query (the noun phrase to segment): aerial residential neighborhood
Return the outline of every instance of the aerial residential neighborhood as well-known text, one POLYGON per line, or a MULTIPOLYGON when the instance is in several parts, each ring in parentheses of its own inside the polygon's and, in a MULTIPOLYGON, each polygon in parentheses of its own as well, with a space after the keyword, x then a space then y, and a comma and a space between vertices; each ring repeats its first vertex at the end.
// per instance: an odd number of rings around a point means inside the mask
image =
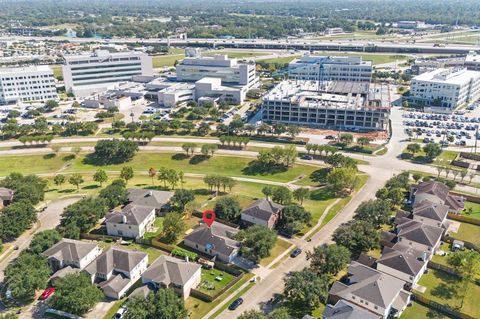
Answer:
POLYGON ((195 0, 56 0, 3 0, 0 12, 0 319, 54 318, 83 319, 421 319, 480 319, 480 162, 480 17, 479 0, 338 0, 215 1, 195 0))

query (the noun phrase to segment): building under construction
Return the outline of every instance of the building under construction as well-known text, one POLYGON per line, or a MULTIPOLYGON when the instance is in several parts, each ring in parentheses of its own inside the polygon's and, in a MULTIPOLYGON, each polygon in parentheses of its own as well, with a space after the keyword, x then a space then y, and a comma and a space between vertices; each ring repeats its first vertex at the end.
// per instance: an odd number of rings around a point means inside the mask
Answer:
POLYGON ((337 81, 311 81, 287 80, 280 83, 263 97, 263 120, 272 123, 278 122, 324 128, 360 131, 387 130, 390 112, 390 94, 388 86, 374 83, 337 81))

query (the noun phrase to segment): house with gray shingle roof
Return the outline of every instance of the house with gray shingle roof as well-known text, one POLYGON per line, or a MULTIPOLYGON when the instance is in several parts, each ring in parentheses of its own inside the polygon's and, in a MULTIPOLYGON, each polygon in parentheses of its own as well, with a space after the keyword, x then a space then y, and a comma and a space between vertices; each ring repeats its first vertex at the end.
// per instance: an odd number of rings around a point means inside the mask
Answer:
POLYGON ((162 216, 170 209, 169 203, 175 192, 165 191, 152 190, 146 189, 132 188, 127 190, 128 194, 128 202, 135 205, 151 207, 155 209, 157 216, 162 216))
POLYGON ((399 317, 410 301, 410 293, 404 290, 404 281, 387 274, 353 261, 348 268, 348 275, 344 280, 334 283, 331 288, 329 294, 329 304, 335 304, 342 299, 347 301, 378 315, 380 318, 399 317))
POLYGON ((240 248, 240 243, 233 237, 238 233, 238 229, 228 226, 218 222, 213 222, 210 228, 204 222, 184 238, 184 245, 194 249, 202 253, 216 258, 221 261, 229 263, 236 257, 240 248))
POLYGON ((428 200, 434 203, 443 204, 449 207, 449 211, 453 213, 460 213, 464 208, 464 198, 460 196, 452 195, 449 190, 449 189, 445 184, 435 181, 429 181, 420 183, 411 187, 410 194, 410 199, 414 204, 423 202, 424 200, 428 200))
POLYGON ((241 212, 241 219, 243 223, 247 225, 251 225, 255 224, 262 225, 271 229, 275 226, 280 216, 283 206, 266 199, 262 198, 262 199, 257 200, 250 205, 241 212))
POLYGON ((440 245, 441 239, 444 233, 444 229, 439 227, 429 225, 407 218, 395 219, 397 238, 397 242, 401 243, 404 245, 409 246, 417 250, 427 252, 430 258, 431 258, 440 245))
POLYGON ((384 247, 382 254, 376 261, 376 269, 413 285, 417 283, 425 272, 427 268, 428 258, 428 254, 425 252, 417 250, 409 246, 405 246, 403 243, 398 243, 391 248, 384 247))
POLYGON ((50 266, 54 272, 56 272, 68 266, 75 268, 83 269, 102 253, 101 249, 97 244, 76 240, 68 239, 64 238, 41 254, 48 258, 47 259, 50 266))
POLYGON ((201 265, 196 263, 182 260, 168 256, 160 256, 142 275, 142 283, 150 285, 155 289, 164 288, 172 288, 181 296, 185 299, 189 297, 191 289, 197 287, 201 281, 201 265))
POLYGON ((113 247, 104 252, 95 260, 84 269, 90 276, 93 283, 97 283, 107 297, 118 299, 122 298, 125 293, 141 276, 147 268, 148 264, 148 255, 143 252, 113 247))
POLYGON ((151 229, 154 223, 156 214, 154 207, 146 206, 142 206, 134 204, 128 204, 119 212, 113 212, 107 215, 105 219, 106 229, 108 235, 125 237, 137 239, 143 237, 146 232, 151 229))
POLYGON ((421 202, 416 201, 413 207, 413 220, 421 222, 432 226, 441 227, 443 226, 447 218, 449 207, 446 205, 432 202, 428 200, 425 200, 421 202))
POLYGON ((0 209, 10 204, 13 200, 14 194, 13 190, 7 188, 1 187, 0 188, 0 209))
POLYGON ((382 316, 377 315, 354 304, 344 300, 340 300, 334 305, 327 305, 322 315, 322 319, 378 319, 382 316))

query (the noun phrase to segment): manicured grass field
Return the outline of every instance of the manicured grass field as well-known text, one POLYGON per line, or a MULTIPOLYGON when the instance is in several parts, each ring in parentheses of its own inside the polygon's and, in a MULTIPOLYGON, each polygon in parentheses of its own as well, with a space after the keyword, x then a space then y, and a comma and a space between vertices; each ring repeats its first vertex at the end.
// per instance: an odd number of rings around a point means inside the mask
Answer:
MULTIPOLYGON (((458 277, 450 275, 442 271, 430 269, 428 273, 423 275, 418 284, 427 288, 427 289, 423 295, 428 298, 440 304, 448 306, 455 310, 460 310, 462 302, 461 293, 463 286, 458 277)), ((461 311, 475 318, 480 318, 480 305, 478 302, 478 297, 480 294, 480 287, 472 282, 468 287, 461 311)))
POLYGON ((168 54, 170 55, 165 55, 153 56, 152 58, 153 68, 169 67, 173 67, 175 63, 175 61, 179 61, 183 60, 184 56, 184 54, 168 54))
POLYGON ((462 222, 457 233, 451 233, 451 236, 457 239, 467 241, 472 243, 476 245, 480 245, 480 226, 475 225, 462 222))
POLYGON ((285 251, 291 248, 292 244, 278 237, 277 238, 276 243, 274 247, 272 248, 270 256, 265 258, 260 261, 260 265, 265 267, 266 266, 267 266, 280 255, 285 251))
POLYGON ((400 317, 400 319, 423 319, 428 318, 437 319, 441 319, 454 318, 449 316, 448 316, 433 309, 427 307, 416 302, 412 302, 412 306, 408 307, 407 308, 400 317))
POLYGON ((198 288, 202 292, 209 295, 214 295, 222 289, 234 279, 234 276, 223 271, 216 269, 210 269, 210 270, 202 268, 201 271, 201 283, 198 288), (210 289, 208 289, 210 285, 210 289))
POLYGON ((62 66, 57 64, 53 65, 50 65, 50 67, 53 71, 54 76, 57 80, 58 79, 62 77, 63 77, 63 73, 62 66))
POLYGON ((300 55, 294 55, 292 56, 282 57, 266 59, 259 59, 258 58, 259 62, 269 63, 286 64, 290 63, 293 59, 300 57, 300 55))
POLYGON ((49 173, 54 173, 67 163, 62 155, 56 156, 50 155, 39 155, 17 156, 0 156, 0 176, 5 176, 13 172, 20 172, 24 174, 49 173))
POLYGON ((222 54, 222 55, 226 54, 230 58, 235 58, 242 59, 240 58, 258 57, 268 55, 271 53, 267 52, 260 52, 256 51, 252 52, 244 51, 233 51, 223 50, 219 50, 217 51, 210 51, 202 53, 202 56, 213 56, 218 54, 222 54))
POLYGON ((162 232, 163 224, 164 217, 156 217, 153 227, 157 228, 156 229, 155 231, 150 232, 146 232, 144 235, 144 239, 152 239, 159 235, 162 232))
POLYGON ((465 203, 465 209, 462 213, 464 216, 473 218, 480 219, 480 204, 467 201, 465 203), (470 207, 472 211, 472 213, 468 214, 470 207))

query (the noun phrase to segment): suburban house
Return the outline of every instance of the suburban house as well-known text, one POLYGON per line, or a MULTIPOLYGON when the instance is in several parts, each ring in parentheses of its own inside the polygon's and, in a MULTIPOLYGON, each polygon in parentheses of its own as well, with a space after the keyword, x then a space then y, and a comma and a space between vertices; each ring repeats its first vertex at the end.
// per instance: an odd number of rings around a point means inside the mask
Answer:
POLYGON ((402 280, 408 283, 412 286, 418 282, 427 269, 428 257, 427 253, 415 249, 409 246, 405 246, 403 243, 398 243, 392 248, 384 247, 381 257, 376 260, 376 269, 382 272, 402 280))
POLYGON ((13 190, 7 188, 1 187, 0 188, 0 209, 10 204, 13 200, 14 194, 13 190))
POLYGON ((413 209, 413 220, 424 223, 431 226, 440 227, 444 226, 444 224, 447 218, 449 207, 443 204, 437 203, 432 202, 428 200, 425 200, 421 202, 415 202, 413 209))
POLYGON ((142 206, 134 204, 129 204, 123 208, 121 212, 113 212, 107 215, 105 219, 106 229, 108 235, 125 237, 137 239, 143 237, 146 231, 152 228, 154 222, 156 217, 155 208, 148 206, 142 206))
POLYGON ((153 207, 158 217, 164 214, 169 211, 170 207, 169 203, 175 192, 166 191, 162 191, 145 189, 132 188, 127 190, 128 194, 128 199, 129 203, 140 206, 153 207))
POLYGON ((429 260, 433 255, 440 244, 444 229, 439 227, 429 225, 407 218, 400 218, 395 220, 398 242, 411 247, 417 250, 427 252, 429 256, 428 255, 429 260))
POLYGON ((379 316, 379 318, 399 317, 409 303, 411 294, 404 289, 405 282, 404 281, 382 272, 353 261, 348 268, 348 276, 341 281, 335 282, 332 286, 329 293, 329 304, 336 304, 341 300, 345 300, 369 311, 379 316))
POLYGON ((41 254, 48 258, 47 259, 49 265, 55 273, 56 272, 66 267, 83 269, 102 253, 101 248, 96 244, 81 241, 77 240, 67 239, 64 238, 41 254))
MULTIPOLYGON (((325 309, 322 316, 322 319, 378 319, 382 317, 376 314, 375 314, 355 305, 355 304, 349 302, 344 300, 340 300, 334 305, 326 305, 325 309)), ((314 318, 313 316, 309 318, 314 318)))
POLYGON ((443 204, 449 207, 449 212, 456 213, 460 213, 464 208, 464 198, 461 196, 452 195, 449 190, 449 189, 445 184, 435 181, 429 181, 420 183, 411 187, 410 194, 410 199, 414 204, 423 202, 424 200, 428 200, 434 203, 443 204))
POLYGON ((90 276, 93 283, 97 283, 107 297, 118 299, 122 298, 126 292, 141 276, 147 268, 148 264, 148 255, 144 252, 122 249, 114 247, 104 252, 93 262, 84 269, 90 276))
POLYGON ((241 212, 241 219, 244 224, 248 226, 251 225, 256 224, 264 226, 270 229, 274 228, 280 216, 283 206, 266 199, 259 199, 254 202, 246 208, 241 212))
POLYGON ((199 264, 182 260, 168 256, 161 256, 142 274, 142 283, 150 285, 155 289, 164 288, 172 288, 181 296, 185 299, 189 297, 191 289, 197 287, 201 281, 201 265, 199 264))
POLYGON ((202 253, 216 258, 221 261, 229 263, 236 257, 240 248, 240 243, 233 238, 238 231, 237 229, 214 221, 210 227, 203 223, 184 238, 184 245, 194 249, 202 253))

